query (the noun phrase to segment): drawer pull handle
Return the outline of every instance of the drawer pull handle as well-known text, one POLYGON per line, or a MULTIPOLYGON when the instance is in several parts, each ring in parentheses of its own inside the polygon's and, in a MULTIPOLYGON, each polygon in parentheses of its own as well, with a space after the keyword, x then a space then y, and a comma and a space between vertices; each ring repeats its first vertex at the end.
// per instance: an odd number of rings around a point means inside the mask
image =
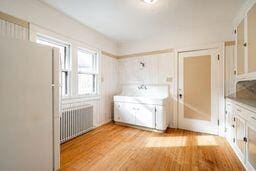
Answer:
POLYGON ((253 116, 250 118, 256 120, 256 117, 253 116))

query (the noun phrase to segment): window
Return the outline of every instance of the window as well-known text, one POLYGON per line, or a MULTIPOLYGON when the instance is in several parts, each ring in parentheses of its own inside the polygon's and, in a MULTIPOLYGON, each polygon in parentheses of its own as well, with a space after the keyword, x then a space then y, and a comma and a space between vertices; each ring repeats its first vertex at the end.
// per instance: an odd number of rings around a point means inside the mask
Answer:
POLYGON ((93 95, 97 94, 97 86, 98 68, 97 53, 92 51, 82 49, 78 49, 78 95, 93 95))
POLYGON ((68 96, 70 91, 70 85, 69 83, 71 70, 70 63, 70 45, 66 44, 61 41, 47 37, 46 37, 39 35, 37 37, 37 43, 43 44, 46 45, 53 47, 58 48, 60 53, 61 67, 61 78, 62 92, 62 96, 68 96))

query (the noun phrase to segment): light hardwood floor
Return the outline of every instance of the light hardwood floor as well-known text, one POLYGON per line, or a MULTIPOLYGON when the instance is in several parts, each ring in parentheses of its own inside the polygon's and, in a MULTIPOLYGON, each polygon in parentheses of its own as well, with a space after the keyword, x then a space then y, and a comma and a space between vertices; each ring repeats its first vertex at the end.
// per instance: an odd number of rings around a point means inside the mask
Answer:
POLYGON ((165 133, 157 133, 116 125, 111 123, 96 129, 88 133, 61 145, 61 170, 70 170, 74 171, 79 170, 95 170, 99 171, 116 170, 174 170, 224 170, 222 171, 244 170, 242 165, 224 138, 177 129, 170 129, 165 133))

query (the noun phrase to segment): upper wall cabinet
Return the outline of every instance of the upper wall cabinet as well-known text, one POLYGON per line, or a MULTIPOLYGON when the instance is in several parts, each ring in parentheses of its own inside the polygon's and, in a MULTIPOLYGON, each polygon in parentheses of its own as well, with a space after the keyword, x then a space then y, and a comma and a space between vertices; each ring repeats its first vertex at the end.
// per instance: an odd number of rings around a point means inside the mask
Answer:
POLYGON ((238 80, 243 79, 255 79, 256 77, 256 3, 248 12, 244 19, 243 19, 237 27, 236 32, 236 56, 237 76, 238 80))
POLYGON ((244 20, 238 25, 237 30, 237 41, 236 45, 237 51, 237 75, 240 75, 245 74, 245 54, 244 41, 245 43, 244 36, 244 20))
POLYGON ((254 5, 250 10, 247 17, 247 22, 248 42, 248 71, 249 73, 256 72, 256 5, 254 5))

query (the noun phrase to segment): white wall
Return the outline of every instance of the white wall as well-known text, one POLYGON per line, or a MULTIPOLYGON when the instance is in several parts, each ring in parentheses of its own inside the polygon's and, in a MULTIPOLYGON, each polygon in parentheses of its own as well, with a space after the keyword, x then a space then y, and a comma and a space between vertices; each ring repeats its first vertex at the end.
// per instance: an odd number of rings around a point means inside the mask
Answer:
POLYGON ((133 57, 129 58, 119 59, 119 83, 122 84, 170 84, 170 83, 166 81, 167 77, 173 77, 173 68, 174 64, 173 61, 174 53, 164 53, 160 54, 152 55, 133 57), (141 69, 140 68, 140 62, 146 63, 145 64, 145 68, 141 69))
POLYGON ((231 21, 230 24, 220 25, 214 25, 195 28, 179 29, 178 28, 175 32, 169 33, 159 33, 159 35, 154 37, 150 37, 147 39, 136 42, 119 44, 119 54, 122 55, 144 52, 159 50, 163 49, 176 48, 174 49, 180 48, 189 47, 197 45, 207 44, 219 42, 224 42, 228 40, 234 40, 233 31, 233 26, 231 21))
POLYGON ((83 25, 62 13, 45 4, 40 1, 36 0, 0 0, 0 11, 4 12, 30 22, 36 25, 38 25, 52 31, 71 39, 73 39, 81 41, 89 46, 110 52, 116 54, 117 50, 117 44, 103 35, 83 25))
POLYGON ((62 13, 39 1, 29 0, 12 0, 11 2, 8 0, 0 0, 0 11, 1 11, 30 22, 30 41, 36 41, 36 36, 38 33, 52 37, 63 41, 71 45, 71 60, 72 66, 71 81, 71 96, 62 101, 62 105, 69 106, 75 105, 76 103, 89 104, 94 105, 94 126, 96 127, 110 121, 112 112, 111 105, 116 86, 117 68, 117 60, 113 58, 100 56, 99 62, 100 70, 99 68, 100 96, 93 97, 89 98, 77 96, 77 50, 79 47, 93 50, 100 53, 101 49, 110 53, 116 54, 117 50, 117 46, 115 42, 99 33, 66 16, 62 13), (102 74, 104 81, 100 83, 101 77, 102 74))
MULTIPOLYGON (((170 86, 170 97, 171 95, 170 102, 170 111, 173 111, 172 110, 172 100, 173 84, 172 80, 174 77, 174 64, 175 54, 173 53, 163 53, 161 54, 151 55, 134 57, 121 59, 118 60, 119 66, 119 89, 121 90, 122 85, 129 84, 146 84, 161 85, 166 84, 170 86), (141 62, 145 63, 145 67, 142 69, 140 69, 140 62, 141 62), (167 81, 167 78, 171 79, 171 81, 167 81)), ((173 117, 172 112, 170 112, 170 117, 169 117, 171 121, 170 126, 173 126, 172 120, 173 117)))
POLYGON ((117 94, 118 74, 118 60, 114 58, 102 55, 101 62, 101 78, 102 76, 101 83, 101 114, 100 123, 103 124, 104 124, 112 120, 113 118, 113 97, 116 93, 117 94))

